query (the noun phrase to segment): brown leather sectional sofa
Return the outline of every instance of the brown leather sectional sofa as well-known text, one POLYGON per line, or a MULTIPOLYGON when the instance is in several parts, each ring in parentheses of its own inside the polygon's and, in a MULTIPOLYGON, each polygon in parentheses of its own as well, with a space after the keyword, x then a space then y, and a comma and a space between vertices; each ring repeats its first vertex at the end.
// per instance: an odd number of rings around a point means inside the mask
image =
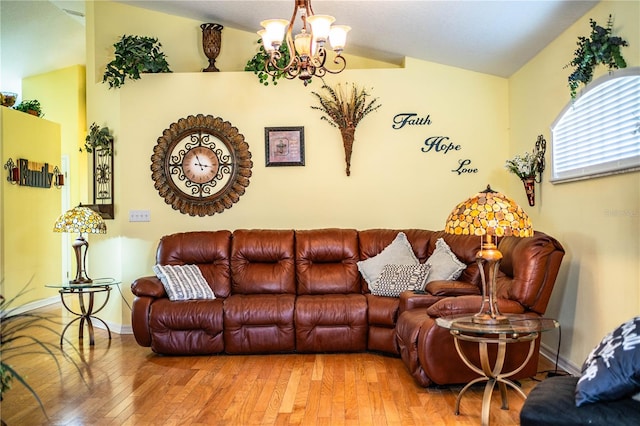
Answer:
MULTIPOLYGON (((449 235, 441 231, 376 229, 371 230, 335 229, 309 230, 245 230, 177 233, 163 237, 158 244, 156 263, 164 265, 196 264, 215 294, 215 300, 170 301, 160 280, 156 276, 141 277, 132 284, 133 300, 132 327, 137 342, 159 354, 176 355, 346 352, 373 351, 401 357, 410 372, 420 385, 464 383, 476 376, 459 359, 449 332, 434 323, 437 316, 465 312, 476 313, 480 306, 480 275, 475 260, 481 238, 449 235), (431 281, 425 293, 404 292, 398 297, 373 296, 358 269, 357 262, 375 256, 391 243, 400 231, 405 233, 418 260, 423 264, 433 252, 437 238, 443 238, 458 258, 468 265, 457 281, 431 281)), ((564 253, 562 246, 551 237, 537 231, 533 238, 504 237, 499 243, 503 258, 498 276, 499 302, 503 312, 514 312, 540 316, 544 314, 564 253)), ((507 368, 524 359, 528 346, 508 345, 507 368)), ((515 379, 536 374, 538 351, 515 379)))

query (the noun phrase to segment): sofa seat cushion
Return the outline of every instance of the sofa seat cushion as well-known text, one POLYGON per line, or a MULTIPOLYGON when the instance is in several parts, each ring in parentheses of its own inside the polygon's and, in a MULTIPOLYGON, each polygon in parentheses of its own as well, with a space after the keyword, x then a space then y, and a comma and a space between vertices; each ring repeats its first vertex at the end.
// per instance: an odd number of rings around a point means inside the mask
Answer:
POLYGON ((319 296, 302 295, 298 297, 296 301, 295 317, 296 331, 296 347, 298 352, 353 352, 366 350, 367 330, 367 302, 365 296, 361 294, 331 294, 319 296))
POLYGON ((174 302, 164 298, 153 302, 150 309, 149 326, 151 337, 151 347, 154 352, 165 354, 209 354, 223 352, 224 348, 223 335, 223 303, 222 299, 178 301, 174 302))
POLYGON ((605 401, 577 407, 575 403, 575 392, 578 378, 569 376, 549 378, 536 385, 531 391, 521 410, 520 419, 522 426, 572 426, 593 425, 597 426, 626 425, 636 425, 640 423, 640 403, 630 397, 615 401, 605 401))
POLYGON ((295 351, 294 315, 295 295, 289 294, 267 295, 248 295, 236 294, 226 299, 224 305, 224 330, 225 352, 235 354, 272 353, 291 352, 295 351))

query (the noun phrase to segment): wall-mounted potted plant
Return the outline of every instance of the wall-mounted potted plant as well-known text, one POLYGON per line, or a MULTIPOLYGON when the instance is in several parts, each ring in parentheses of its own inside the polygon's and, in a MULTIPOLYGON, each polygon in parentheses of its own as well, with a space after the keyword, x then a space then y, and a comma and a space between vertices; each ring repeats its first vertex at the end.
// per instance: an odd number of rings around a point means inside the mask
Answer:
POLYGON ((85 149, 89 154, 96 150, 105 152, 103 153, 111 156, 114 138, 108 127, 101 127, 94 122, 91 124, 90 129, 85 139, 85 149))
POLYGON ((613 20, 611 14, 609 16, 606 28, 598 25, 594 20, 590 19, 591 33, 589 38, 580 36, 577 43, 578 47, 574 54, 574 59, 564 67, 576 67, 568 78, 571 97, 575 98, 580 84, 586 85, 592 80, 595 67, 599 64, 606 65, 610 70, 614 69, 625 68, 627 65, 620 51, 620 46, 628 46, 628 43, 620 37, 612 36, 613 20))
POLYGON ((113 45, 115 49, 115 59, 108 63, 103 78, 103 83, 108 83, 110 88, 118 88, 124 84, 127 78, 134 80, 140 79, 142 73, 151 73, 172 72, 169 68, 165 55, 161 50, 161 44, 157 38, 129 35, 123 35, 121 39, 113 45))
POLYGON ((382 105, 377 103, 378 98, 370 99, 370 93, 364 88, 352 84, 349 90, 345 90, 339 83, 334 89, 327 85, 323 85, 321 88, 327 92, 324 96, 313 91, 321 106, 313 106, 310 108, 319 110, 326 114, 321 117, 321 119, 327 121, 331 126, 339 128, 343 141, 345 151, 346 171, 346 175, 350 177, 350 162, 355 135, 356 126, 366 115, 377 110, 382 105))
POLYGON ((38 100, 23 100, 22 102, 13 108, 16 110, 31 114, 39 117, 43 117, 45 115, 42 111, 41 105, 38 100))

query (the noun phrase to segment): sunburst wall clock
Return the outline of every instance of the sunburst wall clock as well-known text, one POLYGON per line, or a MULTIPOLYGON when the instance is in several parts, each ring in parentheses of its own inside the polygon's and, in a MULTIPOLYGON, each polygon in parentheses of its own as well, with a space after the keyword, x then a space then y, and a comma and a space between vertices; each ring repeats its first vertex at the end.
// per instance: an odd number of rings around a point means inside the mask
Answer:
POLYGON ((244 193, 251 176, 252 161, 248 145, 236 127, 218 117, 199 114, 182 118, 165 129, 155 145, 151 159, 151 169, 155 187, 168 204, 182 213, 200 217, 222 212, 232 207, 244 193))

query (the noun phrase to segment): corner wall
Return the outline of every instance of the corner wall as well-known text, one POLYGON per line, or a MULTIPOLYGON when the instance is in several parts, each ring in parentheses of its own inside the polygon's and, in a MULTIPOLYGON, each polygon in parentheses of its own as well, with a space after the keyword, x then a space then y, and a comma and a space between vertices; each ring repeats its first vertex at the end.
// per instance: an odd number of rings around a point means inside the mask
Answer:
MULTIPOLYGON (((572 364, 574 368, 579 368, 592 348, 611 330, 640 312, 640 171, 581 181, 558 184, 550 184, 552 144, 550 126, 570 101, 567 78, 572 70, 563 68, 573 57, 578 36, 588 36, 590 32, 589 19, 594 19, 599 25, 606 25, 609 13, 614 16, 614 33, 630 43, 621 50, 629 66, 640 66, 640 22, 640 2, 601 1, 576 23, 509 79, 510 150, 509 157, 533 149, 537 135, 543 134, 547 141, 547 168, 542 185, 536 184, 536 207, 527 209, 536 228, 543 228, 560 240, 567 251, 546 315, 559 319, 562 327, 561 356, 572 364)), ((521 182, 511 174, 507 186, 518 202, 527 204, 521 182)), ((555 352, 557 345, 557 333, 545 333, 543 341, 549 349, 555 352)), ((595 78, 608 72, 606 67, 598 66, 595 78)))
MULTIPOLYGON (((87 37, 96 43, 87 46, 88 121, 103 122, 115 131, 115 187, 116 219, 108 222, 108 234, 92 239, 91 264, 95 275, 121 278, 126 299, 131 300, 129 284, 139 276, 152 274, 157 242, 162 235, 181 231, 250 228, 292 228, 349 227, 361 229, 380 227, 442 229, 447 215, 456 204, 491 184, 494 189, 502 191, 507 178, 501 160, 507 156, 508 116, 506 79, 407 58, 404 68, 353 69, 325 79, 328 83, 353 82, 371 89, 372 96, 378 97, 383 108, 364 118, 356 130, 350 177, 345 176, 344 150, 339 131, 320 119, 321 113, 310 108, 317 103, 311 92, 320 90, 320 80, 305 88, 299 80, 281 82, 276 86, 263 87, 252 73, 228 71, 217 73, 185 72, 146 75, 114 92, 96 80, 106 62, 106 53, 120 30, 141 35, 153 27, 152 35, 161 37, 170 61, 178 53, 169 46, 197 42, 182 35, 199 28, 199 22, 176 18, 177 26, 165 24, 166 17, 134 8, 136 19, 123 20, 120 14, 112 14, 105 8, 126 6, 100 2, 87 7, 87 37), (166 204, 154 188, 150 170, 152 149, 164 130, 182 117, 205 113, 223 118, 241 131, 250 147, 254 166, 247 191, 232 208, 213 216, 201 218, 183 215, 166 204), (264 127, 305 126, 305 167, 265 167, 264 127), (394 129, 394 116, 413 112, 426 122, 394 129), (150 210, 151 222, 128 222, 129 210, 150 210), (441 138, 441 146, 427 149, 425 139, 441 138), (457 174, 462 161, 468 173, 457 174)), ((105 317, 111 323, 130 324, 130 315, 123 301, 111 299, 105 317)), ((235 47, 234 40, 223 37, 223 42, 235 47)), ((202 60, 194 49, 192 60, 202 60)))

